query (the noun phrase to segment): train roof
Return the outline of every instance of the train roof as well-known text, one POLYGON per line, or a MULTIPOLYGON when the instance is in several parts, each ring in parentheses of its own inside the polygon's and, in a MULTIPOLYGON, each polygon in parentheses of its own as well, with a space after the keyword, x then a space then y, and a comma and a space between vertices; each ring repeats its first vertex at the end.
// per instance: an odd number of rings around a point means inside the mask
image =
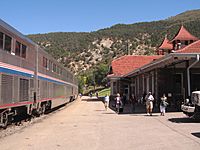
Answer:
POLYGON ((35 46, 38 45, 30 39, 28 38, 24 35, 8 24, 1 19, 0 20, 0 26, 1 26, 7 30, 10 31, 18 36, 22 39, 35 46))
POLYGON ((64 65, 60 63, 48 53, 42 48, 37 44, 27 37, 20 32, 18 31, 13 27, 5 22, 0 18, 0 26, 1 26, 8 31, 12 32, 14 34, 23 40, 33 45, 34 46, 39 46, 39 50, 42 51, 47 55, 53 59, 57 64, 58 65, 63 68, 67 70, 68 72, 72 73, 69 69, 69 68, 64 67, 64 65))

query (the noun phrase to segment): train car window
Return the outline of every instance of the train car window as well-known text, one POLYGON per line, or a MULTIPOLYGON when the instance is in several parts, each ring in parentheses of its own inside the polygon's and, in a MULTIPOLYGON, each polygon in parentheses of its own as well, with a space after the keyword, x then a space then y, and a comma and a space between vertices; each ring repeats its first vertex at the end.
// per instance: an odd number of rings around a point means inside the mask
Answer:
POLYGON ((58 68, 57 66, 57 74, 59 74, 60 70, 59 66, 58 68))
POLYGON ((49 60, 47 58, 47 67, 46 67, 48 71, 49 69, 49 60))
POLYGON ((15 49, 15 55, 20 56, 21 47, 21 43, 17 41, 16 40, 15 49))
POLYGON ((62 75, 62 68, 60 68, 60 75, 62 75))
POLYGON ((47 68, 47 58, 43 57, 43 67, 47 68))
POLYGON ((67 79, 68 81, 68 72, 67 70, 64 74, 64 75, 67 79))
POLYGON ((26 45, 23 45, 22 43, 22 58, 26 58, 26 49, 27 49, 26 45))
POLYGON ((51 72, 53 67, 52 66, 52 61, 49 60, 49 69, 51 72))
POLYGON ((4 33, 0 32, 0 48, 4 49, 3 48, 3 34, 4 33))
POLYGON ((52 65, 52 72, 54 72, 53 69, 53 65, 54 67, 53 61, 51 67, 52 65))
POLYGON ((9 52, 11 52, 11 48, 12 38, 10 36, 6 35, 5 36, 5 48, 4 49, 9 52))
POLYGON ((56 64, 53 64, 53 72, 56 72, 56 64))
POLYGON ((45 67, 45 57, 43 57, 43 62, 42 66, 45 67))

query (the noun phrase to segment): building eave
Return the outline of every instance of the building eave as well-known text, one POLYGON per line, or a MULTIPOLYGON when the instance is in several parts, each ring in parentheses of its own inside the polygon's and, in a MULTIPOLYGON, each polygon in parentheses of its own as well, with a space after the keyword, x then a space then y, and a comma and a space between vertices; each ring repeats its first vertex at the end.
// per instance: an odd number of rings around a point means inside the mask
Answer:
POLYGON ((200 53, 172 53, 170 54, 169 54, 159 59, 158 59, 153 62, 143 66, 123 76, 124 77, 129 77, 139 74, 152 70, 158 68, 164 67, 164 66, 172 63, 173 62, 183 60, 188 60, 192 58, 196 58, 197 55, 200 55, 200 53))

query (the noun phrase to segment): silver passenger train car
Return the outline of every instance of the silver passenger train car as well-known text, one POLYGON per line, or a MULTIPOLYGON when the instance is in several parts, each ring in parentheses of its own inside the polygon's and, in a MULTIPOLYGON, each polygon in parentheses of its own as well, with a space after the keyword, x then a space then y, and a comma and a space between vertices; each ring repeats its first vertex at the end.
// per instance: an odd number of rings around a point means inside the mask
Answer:
POLYGON ((32 115, 33 113, 40 114, 44 113, 47 109, 51 109, 58 106, 66 103, 73 99, 78 93, 78 89, 77 82, 72 73, 71 73, 65 68, 60 64, 51 56, 32 41, 23 35, 15 29, 0 19, 0 126, 6 127, 8 122, 13 119, 13 117, 18 115, 25 114, 32 115))

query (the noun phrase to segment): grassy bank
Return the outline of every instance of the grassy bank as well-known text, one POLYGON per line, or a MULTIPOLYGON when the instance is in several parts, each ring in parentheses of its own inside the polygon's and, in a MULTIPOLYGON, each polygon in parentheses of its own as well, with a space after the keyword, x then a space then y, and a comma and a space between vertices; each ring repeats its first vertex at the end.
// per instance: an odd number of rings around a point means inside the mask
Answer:
POLYGON ((104 89, 98 92, 98 94, 100 97, 105 96, 106 96, 106 94, 110 95, 110 90, 112 89, 109 88, 105 88, 107 89, 104 89))

